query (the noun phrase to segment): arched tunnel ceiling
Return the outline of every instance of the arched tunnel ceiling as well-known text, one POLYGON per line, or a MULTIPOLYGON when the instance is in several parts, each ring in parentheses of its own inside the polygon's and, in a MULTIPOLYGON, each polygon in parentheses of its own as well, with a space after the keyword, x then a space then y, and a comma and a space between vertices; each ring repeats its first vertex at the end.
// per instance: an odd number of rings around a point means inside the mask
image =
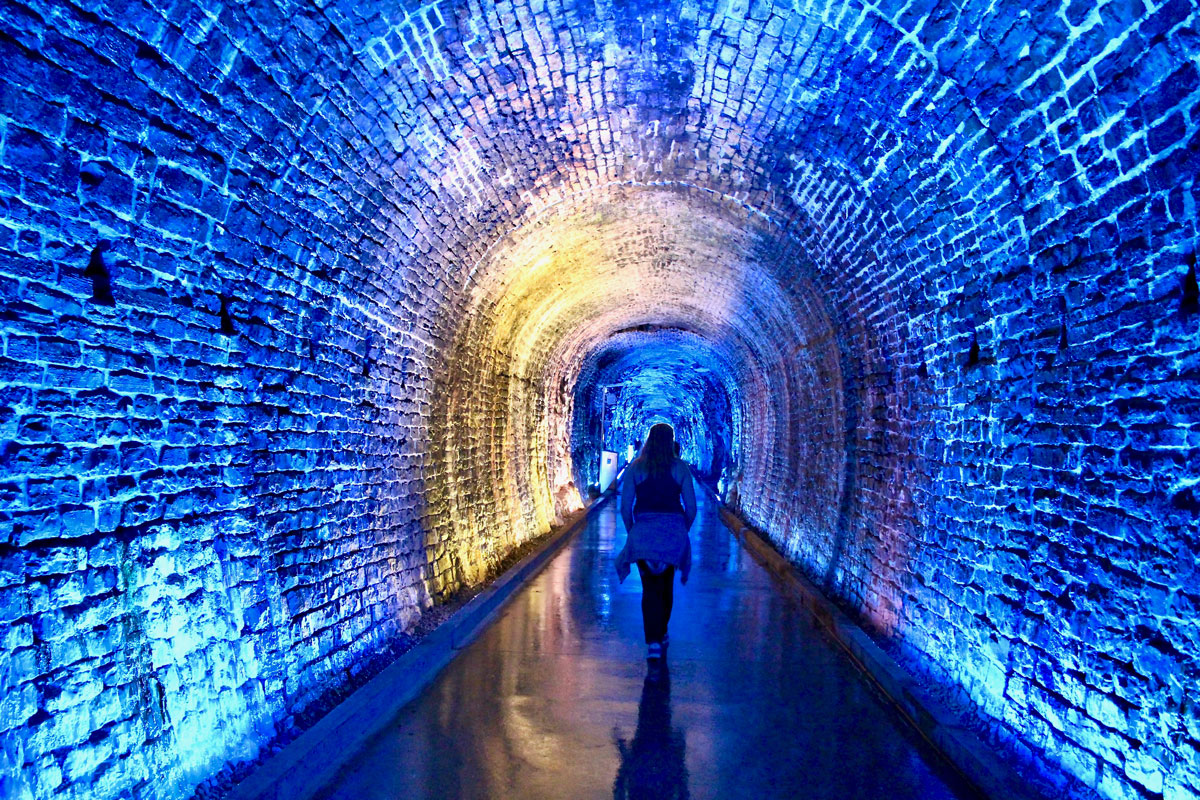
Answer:
MULTIPOLYGON (((511 452, 526 451, 533 441, 534 465, 509 460, 505 487, 524 487, 526 475, 548 470, 548 487, 536 479, 530 491, 559 493, 571 481, 572 467, 568 451, 572 396, 585 360, 624 331, 646 327, 681 330, 701 337, 723 362, 735 365, 737 380, 756 387, 763 396, 786 398, 758 409, 759 424, 770 425, 787 404, 807 398, 815 411, 808 424, 826 429, 836 426, 838 355, 828 297, 814 288, 810 264, 799 247, 766 218, 730 198, 686 187, 612 185, 561 201, 498 243, 472 271, 470 299, 454 333, 451 376, 489 374, 492 382, 538 387, 535 392, 508 392, 513 405, 533 402, 547 406, 510 414, 503 447, 511 452), (553 429, 524 427, 542 414, 553 429), (544 442, 551 446, 543 465, 539 460, 544 442)), ((491 395, 459 391, 460 379, 450 377, 444 393, 448 403, 433 412, 451 422, 491 395)), ((521 512, 537 520, 552 507, 545 496, 521 512)), ((575 488, 553 504, 557 514, 572 505, 575 488)))
MULTIPOLYGON (((0 240, 5 339, 3 523, 11 541, 0 576, 20 574, 24 591, 59 605, 19 610, 11 695, 36 698, 65 681, 109 689, 92 656, 60 665, 58 643, 92 635, 88 616, 64 614, 79 582, 97 592, 88 602, 133 634, 97 657, 134 676, 116 689, 136 699, 136 714, 78 737, 117 754, 103 780, 115 798, 162 785, 178 796, 231 759, 249 757, 287 721, 403 637, 433 602, 480 582, 580 503, 576 456, 603 360, 615 354, 650 386, 671 358, 709 364, 731 407, 723 498, 929 681, 969 699, 1004 747, 1115 796, 1200 795, 1195 709, 1180 701, 1196 677, 1200 643, 1180 608, 1196 606, 1195 557, 1196 185, 1200 154, 1196 11, 1188 2, 1033 3, 810 0, 265 3, 19 0, 1 12, 0 240), (11 565, 39 546, 47 564, 78 564, 65 583, 11 565)), ((22 701, 32 716, 0 725, 0 757, 22 752, 21 779, 37 798, 58 791, 38 765, 58 757, 38 726, 61 715, 22 701)), ((71 791, 97 788, 71 773, 71 791)))
MULTIPOLYGON (((821 261, 837 270, 860 269, 889 250, 903 268, 905 250, 935 244, 961 252, 980 246, 980 233, 954 233, 954 219, 969 207, 1002 205, 1011 195, 1011 170, 981 119, 996 113, 975 88, 967 95, 955 75, 981 80, 978 69, 945 73, 934 51, 880 8, 796 9, 759 4, 715 12, 684 3, 653 10, 622 4, 602 13, 587 2, 528 17, 513 34, 510 16, 486 6, 430 7, 375 16, 355 5, 349 43, 366 69, 361 112, 350 118, 369 129, 345 133, 347 146, 369 146, 362 205, 396 197, 403 219, 394 219, 422 252, 431 247, 466 265, 507 229, 581 191, 618 182, 690 185, 737 198, 779 222, 821 261), (429 189, 412 205, 413 177, 429 189), (578 27, 563 28, 563 20, 578 20, 578 27), (927 97, 919 113, 911 105, 927 97)), ((985 74, 1016 90, 1027 66, 1001 71, 993 63, 985 74)), ((1019 20, 996 35, 1033 37, 1037 30, 1019 20)), ((1002 219, 987 236, 997 241, 1015 234, 1002 219)), ((337 140, 322 142, 311 158, 326 161, 337 140)), ((928 37, 954 20, 941 19, 920 29, 928 37)), ((949 35, 943 49, 954 50, 955 36, 949 35)))
POLYGON ((820 303, 819 295, 798 296, 805 265, 791 248, 782 247, 777 233, 755 216, 705 196, 691 197, 674 189, 614 187, 567 206, 564 202, 499 244, 488 261, 472 274, 472 316, 495 332, 494 346, 506 349, 520 348, 524 357, 545 359, 556 347, 601 341, 624 329, 647 325, 702 331, 711 338, 730 338, 736 330, 744 346, 771 339, 771 324, 792 327, 803 311, 820 316, 820 309, 803 308, 804 303, 820 303))

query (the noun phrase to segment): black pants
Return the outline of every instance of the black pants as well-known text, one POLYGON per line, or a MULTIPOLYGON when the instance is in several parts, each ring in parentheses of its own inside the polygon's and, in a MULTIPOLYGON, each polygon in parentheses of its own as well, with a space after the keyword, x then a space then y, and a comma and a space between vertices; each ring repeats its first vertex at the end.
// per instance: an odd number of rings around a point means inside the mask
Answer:
POLYGON ((655 575, 644 562, 640 559, 637 563, 643 586, 642 606, 644 630, 646 643, 661 642, 666 634, 673 603, 673 581, 676 567, 669 565, 662 573, 655 575))

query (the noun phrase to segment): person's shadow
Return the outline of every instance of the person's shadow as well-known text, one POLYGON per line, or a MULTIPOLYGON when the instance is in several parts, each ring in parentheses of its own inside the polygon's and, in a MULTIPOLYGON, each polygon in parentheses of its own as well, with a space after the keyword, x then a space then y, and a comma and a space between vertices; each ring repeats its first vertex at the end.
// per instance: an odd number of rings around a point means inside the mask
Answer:
POLYGON ((639 707, 637 726, 632 740, 628 742, 614 729, 613 736, 620 758, 620 763, 613 787, 614 800, 656 800, 673 799, 684 800, 689 797, 688 776, 685 759, 686 743, 683 732, 671 727, 670 685, 668 668, 665 659, 649 662, 639 707))

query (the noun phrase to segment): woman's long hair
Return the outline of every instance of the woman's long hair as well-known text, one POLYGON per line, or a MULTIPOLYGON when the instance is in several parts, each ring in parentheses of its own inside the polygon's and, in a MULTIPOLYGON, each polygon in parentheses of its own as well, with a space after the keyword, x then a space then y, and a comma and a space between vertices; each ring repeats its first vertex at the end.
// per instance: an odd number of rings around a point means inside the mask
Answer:
POLYGON ((637 459, 641 464, 647 475, 658 475, 669 471, 673 464, 675 457, 673 428, 668 424, 664 423, 657 423, 651 427, 650 431, 637 459))

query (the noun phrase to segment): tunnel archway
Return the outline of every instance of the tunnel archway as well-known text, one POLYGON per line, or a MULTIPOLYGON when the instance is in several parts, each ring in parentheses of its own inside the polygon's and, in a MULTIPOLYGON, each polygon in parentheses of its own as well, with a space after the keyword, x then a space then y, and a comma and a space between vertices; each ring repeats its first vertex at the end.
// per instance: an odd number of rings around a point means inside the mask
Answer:
POLYGON ((736 507, 915 671, 972 707, 998 747, 1109 796, 1198 793, 1195 710, 1183 700, 1200 648, 1184 619, 1195 595, 1194 409, 1197 96, 1193 9, 1185 3, 1009 8, 994 4, 562 3, 94 4, 28 0, 4 11, 0 237, 4 299, 3 587, 11 639, 0 662, 0 684, 21 701, 0 732, 6 780, 37 798, 68 789, 116 795, 155 783, 174 797, 271 739, 402 639, 432 603, 483 580, 513 551, 580 505, 573 427, 602 358, 654 329, 702 350, 729 398, 736 507))
POLYGON ((724 491, 725 473, 732 479, 741 455, 739 393, 733 369, 708 341, 686 331, 653 329, 621 332, 590 354, 580 369, 574 393, 574 415, 571 432, 571 452, 577 487, 598 490, 600 454, 605 449, 617 453, 623 466, 640 445, 651 425, 664 421, 672 426, 684 460, 692 464, 698 478, 717 491, 724 491))
MULTIPOLYGON (((489 342, 474 363, 467 345, 452 359, 455 370, 447 386, 468 386, 458 375, 475 375, 468 395, 447 391, 446 419, 486 413, 471 404, 493 402, 496 394, 526 404, 519 410, 506 412, 504 438, 494 438, 487 462, 474 469, 512 469, 504 489, 527 503, 512 516, 525 515, 531 529, 544 530, 562 509, 577 503, 576 496, 555 498, 573 477, 569 451, 573 393, 585 357, 616 334, 642 326, 687 330, 722 351, 721 358, 737 364, 755 417, 755 440, 765 458, 774 450, 793 458, 788 429, 803 425, 811 441, 845 434, 824 432, 839 401, 835 393, 813 388, 807 380, 824 370, 836 381, 837 367, 830 367, 832 339, 820 298, 783 290, 772 272, 795 267, 795 247, 779 241, 768 221, 752 216, 749 225, 742 205, 683 187, 616 187, 571 203, 560 203, 538 220, 535 235, 519 231, 510 247, 497 248, 504 258, 476 271, 477 284, 496 292, 474 300, 490 313, 465 315, 473 326, 458 334, 461 342, 489 342), (808 422, 786 418, 771 397, 806 398, 812 413, 808 422), (796 319, 804 319, 817 346, 811 355, 785 351, 782 342, 799 347, 796 319), (501 390, 476 391, 488 369, 500 370, 501 390), (518 456, 518 462, 504 462, 501 450, 518 456), (515 280, 488 278, 495 273, 518 276, 515 280), (540 385, 535 392, 522 391, 531 384, 540 385)), ((761 460, 746 468, 766 481, 769 469, 778 483, 790 480, 782 466, 761 460)), ((804 287, 803 278, 792 277, 793 287, 804 287)), ((493 520, 480 523, 484 530, 496 525, 493 520)))

